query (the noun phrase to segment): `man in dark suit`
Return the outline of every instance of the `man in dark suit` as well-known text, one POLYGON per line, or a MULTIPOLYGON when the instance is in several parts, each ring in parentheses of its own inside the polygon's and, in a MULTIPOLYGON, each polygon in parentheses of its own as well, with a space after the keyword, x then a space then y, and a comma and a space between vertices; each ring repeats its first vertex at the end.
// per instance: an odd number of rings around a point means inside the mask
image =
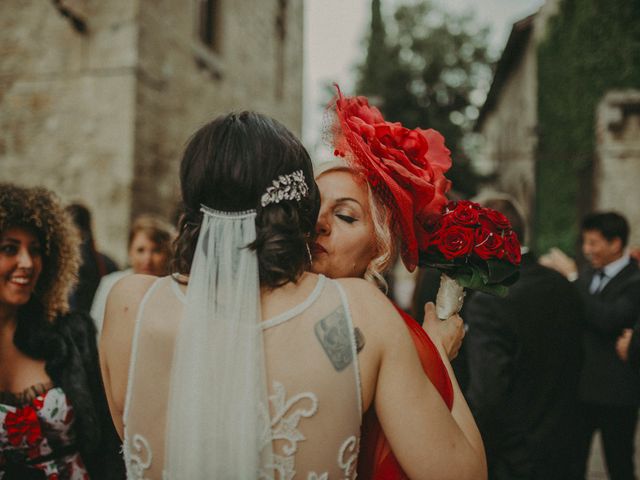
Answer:
MULTIPOLYGON (((465 318, 469 327, 465 340, 470 382, 465 395, 481 431, 486 449, 490 480, 565 480, 570 478, 568 458, 571 454, 577 422, 577 393, 582 354, 580 339, 582 335, 582 320, 581 299, 574 285, 557 272, 537 264, 535 256, 524 247, 520 277, 504 299, 477 292, 467 301, 465 318)), ((481 202, 486 206, 500 211, 507 216, 520 239, 524 239, 524 222, 514 201, 498 197, 481 202)))
MULTIPOLYGON (((576 283, 586 307, 584 340, 585 360, 580 383, 581 410, 583 417, 581 432, 576 438, 577 454, 576 470, 578 478, 584 478, 593 433, 600 429, 608 472, 612 480, 628 480, 635 479, 633 460, 634 450, 634 439, 640 401, 640 376, 628 363, 620 359, 616 352, 616 341, 625 329, 633 327, 640 314, 640 272, 637 264, 626 251, 629 229, 626 219, 617 213, 607 212, 590 214, 584 218, 581 226, 583 254, 591 265, 578 276, 576 283)), ((556 250, 547 258, 548 263, 569 277, 576 275, 575 263, 556 250)))

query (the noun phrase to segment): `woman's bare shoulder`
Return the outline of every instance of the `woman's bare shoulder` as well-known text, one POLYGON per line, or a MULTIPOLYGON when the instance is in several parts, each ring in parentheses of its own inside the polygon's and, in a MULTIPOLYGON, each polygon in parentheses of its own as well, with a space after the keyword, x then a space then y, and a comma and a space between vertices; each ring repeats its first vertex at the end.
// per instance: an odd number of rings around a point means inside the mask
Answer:
POLYGON ((103 328, 105 332, 114 329, 119 330, 127 325, 131 325, 131 322, 137 313, 138 307, 146 293, 158 277, 148 275, 130 274, 117 281, 109 293, 106 304, 104 324, 103 328))
POLYGON ((375 326, 376 329, 396 329, 398 324, 403 322, 397 310, 390 300, 377 287, 363 279, 357 278, 344 278, 337 280, 345 291, 349 303, 349 307, 355 317, 362 322, 375 326))
POLYGON ((148 289, 148 288, 159 278, 151 275, 139 274, 131 274, 125 276, 117 281, 114 285, 110 293, 113 298, 120 300, 124 300, 128 298, 133 300, 135 299, 142 298, 148 289))

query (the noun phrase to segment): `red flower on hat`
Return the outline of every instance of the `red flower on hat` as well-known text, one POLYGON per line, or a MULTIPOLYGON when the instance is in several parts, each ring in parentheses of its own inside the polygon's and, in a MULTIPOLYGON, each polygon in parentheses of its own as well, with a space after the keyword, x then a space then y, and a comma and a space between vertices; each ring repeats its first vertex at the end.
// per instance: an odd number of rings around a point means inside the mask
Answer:
POLYGON ((430 235, 423 226, 431 215, 439 213, 447 201, 445 195, 451 184, 443 174, 451 167, 450 151, 445 146, 443 136, 435 130, 409 129, 398 123, 386 122, 378 109, 369 105, 366 97, 344 97, 338 88, 335 106, 337 121, 334 127, 334 142, 336 155, 344 157, 352 166, 363 174, 375 192, 390 209, 400 229, 403 261, 409 270, 413 270, 417 264, 419 247, 423 249, 428 246, 430 235))

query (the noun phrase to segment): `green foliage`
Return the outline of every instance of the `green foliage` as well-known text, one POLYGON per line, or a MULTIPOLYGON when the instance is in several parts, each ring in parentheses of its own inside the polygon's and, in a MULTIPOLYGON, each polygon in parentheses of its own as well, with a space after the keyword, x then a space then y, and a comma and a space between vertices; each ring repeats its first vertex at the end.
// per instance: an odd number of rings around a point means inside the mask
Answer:
POLYGON ((380 17, 380 0, 372 0, 372 27, 366 60, 359 70, 358 92, 372 97, 388 120, 401 122, 408 128, 434 128, 445 136, 447 146, 452 150, 454 166, 448 176, 454 183, 455 188, 464 193, 473 194, 476 180, 462 147, 462 139, 471 129, 479 111, 479 107, 491 77, 491 59, 488 52, 487 29, 477 30, 471 16, 456 16, 437 8, 428 0, 398 6, 387 30, 380 17))
POLYGON ((636 0, 564 0, 560 6, 559 13, 549 22, 546 39, 538 49, 538 69, 539 91, 538 97, 539 139, 536 172, 536 196, 535 243, 538 251, 544 251, 553 246, 558 246, 568 252, 575 252, 578 240, 580 219, 592 206, 591 182, 595 147, 594 130, 596 107, 609 89, 640 88, 640 2, 636 0))

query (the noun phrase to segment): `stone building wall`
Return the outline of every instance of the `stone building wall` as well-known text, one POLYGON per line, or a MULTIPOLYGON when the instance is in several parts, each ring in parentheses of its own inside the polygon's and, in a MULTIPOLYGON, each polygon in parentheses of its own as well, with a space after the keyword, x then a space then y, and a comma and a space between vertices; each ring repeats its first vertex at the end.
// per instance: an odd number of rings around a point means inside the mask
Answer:
POLYGON ((169 0, 4 0, 0 20, 0 180, 29 185, 42 184, 54 190, 66 201, 81 200, 94 212, 94 225, 99 247, 124 264, 126 256, 126 240, 130 219, 141 212, 155 212, 169 219, 175 208, 177 193, 177 164, 189 134, 217 114, 230 110, 254 109, 276 117, 299 135, 301 130, 302 98, 302 56, 303 0, 217 0, 221 32, 219 53, 213 53, 198 40, 197 31, 200 0, 173 1, 169 0))
POLYGON ((596 119, 596 158, 594 172, 594 209, 602 211, 607 210, 614 210, 626 216, 631 226, 630 245, 640 245, 640 168, 640 90, 625 90, 623 91, 612 91, 606 94, 598 107, 596 119))
POLYGON ((250 109, 268 114, 280 120, 297 134, 301 131, 302 79, 302 0, 289 1, 269 0, 218 1, 218 23, 220 30, 220 45, 216 52, 206 47, 197 39, 198 1, 183 2, 140 0, 139 66, 136 99, 135 175, 132 214, 152 211, 168 217, 174 212, 177 195, 177 164, 188 137, 201 125, 220 113, 250 109), (282 54, 278 55, 279 39, 276 22, 279 14, 286 20, 282 54), (280 83, 277 68, 284 65, 284 74, 280 83), (283 15, 281 4, 285 6, 283 15))
POLYGON ((510 45, 506 47, 504 55, 512 55, 507 72, 497 88, 494 101, 484 116, 481 126, 478 130, 483 139, 483 149, 478 167, 483 173, 492 175, 494 180, 485 186, 485 190, 504 192, 513 196, 522 206, 528 227, 528 233, 532 234, 536 188, 536 151, 538 139, 537 127, 538 123, 538 67, 537 48, 539 43, 544 37, 548 19, 557 12, 559 0, 547 0, 535 15, 515 23, 510 40, 514 42, 513 51, 509 51, 510 45), (526 41, 522 41, 517 37, 526 37, 526 41))
POLYGON ((80 14, 86 19, 87 33, 81 33, 51 2, 39 0, 4 0, 0 17, 0 179, 26 185, 45 185, 59 194, 64 201, 81 200, 96 212, 98 233, 106 246, 121 244, 126 237, 131 182, 133 177, 132 158, 134 143, 134 107, 136 51, 136 2, 125 0, 82 2, 80 14))

